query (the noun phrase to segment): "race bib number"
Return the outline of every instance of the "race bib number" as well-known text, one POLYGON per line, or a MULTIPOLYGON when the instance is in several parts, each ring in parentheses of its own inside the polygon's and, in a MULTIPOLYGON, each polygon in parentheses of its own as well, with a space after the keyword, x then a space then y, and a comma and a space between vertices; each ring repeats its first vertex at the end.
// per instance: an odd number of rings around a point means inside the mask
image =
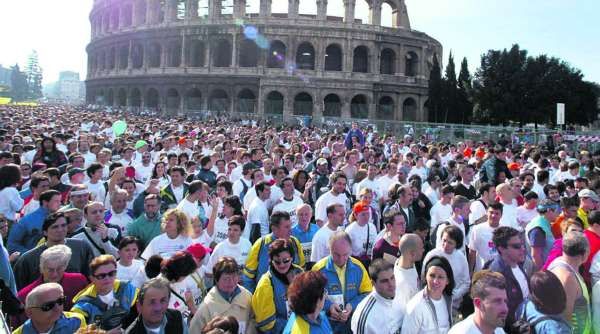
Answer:
POLYGON ((345 306, 344 305, 344 298, 343 294, 335 294, 333 295, 328 295, 328 297, 329 301, 337 305, 345 306))
POLYGON ((312 242, 306 242, 308 243, 303 243, 301 244, 303 253, 306 261, 309 261, 311 256, 312 246, 312 242))

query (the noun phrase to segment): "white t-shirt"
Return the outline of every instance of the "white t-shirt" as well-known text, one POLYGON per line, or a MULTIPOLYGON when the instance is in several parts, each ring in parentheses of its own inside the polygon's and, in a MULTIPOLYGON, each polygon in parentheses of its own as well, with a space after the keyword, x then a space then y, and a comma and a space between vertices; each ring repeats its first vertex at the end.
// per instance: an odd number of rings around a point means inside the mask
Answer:
POLYGON ((124 281, 132 281, 140 269, 141 268, 143 269, 144 265, 143 261, 137 259, 133 259, 132 264, 129 266, 124 266, 119 262, 117 262, 117 279, 124 281))
POLYGON ((438 322, 438 327, 442 333, 447 332, 450 326, 450 322, 447 305, 446 301, 443 297, 437 300, 430 298, 435 308, 436 317, 438 322))
MULTIPOLYGON (((465 228, 464 223, 458 222, 451 218, 445 221, 448 222, 453 225, 459 227, 462 232, 464 241, 466 239, 465 232, 465 228)), ((441 245, 442 243, 442 235, 444 230, 448 225, 444 226, 440 226, 437 230, 436 239, 436 245, 441 245)), ((464 242, 462 246, 459 250, 463 252, 466 256, 466 250, 464 242)))
POLYGON ((468 244, 469 249, 473 250, 477 253, 474 271, 478 271, 482 269, 484 264, 498 254, 492 239, 495 228, 491 227, 488 223, 482 223, 472 227, 469 233, 468 244))
POLYGON ((109 307, 114 305, 116 301, 114 294, 114 291, 111 290, 108 294, 104 295, 98 295, 98 296, 103 303, 107 305, 109 305, 109 307))
POLYGON ((408 269, 405 269, 401 267, 398 260, 397 260, 394 267, 394 273, 396 284, 396 291, 394 299, 394 304, 398 303, 405 306, 410 300, 419 290, 419 277, 415 267, 414 266, 408 269))
POLYGON ((164 259, 168 259, 176 252, 185 250, 188 246, 192 244, 192 239, 187 236, 178 235, 175 239, 170 239, 165 232, 152 239, 142 254, 141 257, 147 260, 153 255, 158 254, 164 259))
MULTIPOLYGON (((313 238, 312 244, 311 257, 310 262, 316 262, 330 255, 329 243, 329 239, 336 231, 332 230, 326 223, 316 232, 313 238)), ((342 228, 338 226, 337 230, 341 230, 342 228)))
POLYGON ((352 241, 352 256, 356 257, 366 254, 370 257, 372 256, 373 246, 376 240, 377 236, 377 231, 375 227, 372 223, 368 223, 363 226, 359 226, 358 222, 354 222, 346 227, 345 231, 348 233, 352 241))
POLYGON ((529 296, 529 294, 528 281, 521 269, 517 266, 511 268, 513 274, 518 282, 522 292, 524 300, 525 299, 529 296))
POLYGON ((212 244, 212 239, 208 234, 206 230, 203 230, 201 234, 196 238, 192 238, 192 244, 199 243, 206 247, 210 247, 211 242, 212 244))
POLYGON ((111 216, 109 220, 108 219, 108 223, 118 226, 123 236, 127 235, 127 227, 133 220, 133 218, 128 214, 127 209, 123 210, 122 212, 117 214, 111 208, 111 216))
POLYGON ((477 200, 476 200, 472 202, 470 206, 469 223, 474 223, 482 217, 485 216, 487 211, 481 201, 477 200))
POLYGON ((431 232, 433 232, 438 224, 449 219, 452 215, 452 208, 449 203, 444 205, 441 201, 437 201, 433 206, 430 211, 431 219, 431 232))
POLYGON ((293 196, 292 200, 286 200, 283 196, 280 202, 274 206, 272 212, 282 211, 287 212, 290 216, 292 224, 293 225, 297 224, 298 220, 296 216, 296 208, 304 203, 304 202, 301 198, 297 196, 293 196))
POLYGON ((326 210, 328 206, 335 203, 340 204, 345 207, 344 208, 345 213, 348 209, 346 206, 347 204, 347 197, 345 193, 341 193, 336 196, 330 191, 329 191, 322 194, 318 199, 315 204, 315 220, 320 220, 327 223, 327 217, 326 210))
POLYGON ((249 208, 248 213, 247 225, 245 229, 249 229, 247 230, 250 231, 253 224, 259 224, 260 226, 261 236, 266 236, 269 232, 269 215, 267 205, 264 201, 257 197, 253 201, 249 208))
POLYGON ((528 209, 523 206, 519 206, 517 209, 517 221, 520 226, 524 228, 529 222, 539 215, 539 214, 535 207, 532 209, 528 209))
POLYGON ((177 209, 181 210, 182 212, 186 214, 186 215, 190 221, 194 218, 199 217, 200 212, 199 209, 197 202, 191 202, 186 198, 185 198, 177 205, 177 209))
MULTIPOLYGON (((224 217, 223 218, 219 217, 217 217, 215 221, 213 234, 212 237, 212 241, 218 244, 227 239, 228 237, 228 218, 224 217)), ((250 228, 247 228, 247 224, 245 230, 247 230, 249 235, 250 228)))
MULTIPOLYGON (((483 334, 475 324, 473 320, 475 314, 471 314, 465 319, 455 324, 450 330, 447 334, 483 334)), ((505 334, 503 328, 499 327, 494 330, 494 334, 505 334)))
POLYGON ((500 221, 500 226, 505 226, 512 227, 520 231, 523 231, 523 227, 520 226, 517 221, 517 207, 516 202, 515 200, 510 204, 503 204, 502 217, 500 221))
POLYGON ((189 290, 192 294, 196 307, 199 306, 202 301, 202 291, 199 289, 197 284, 189 274, 183 281, 170 284, 171 289, 179 295, 178 297, 175 293, 171 293, 169 303, 169 308, 177 310, 181 312, 184 317, 188 316, 189 309, 185 301, 185 293, 189 290))
POLYGON ((177 203, 181 202, 184 197, 184 189, 183 185, 178 187, 173 187, 175 186, 171 185, 171 188, 176 199, 177 203))
POLYGON ((104 203, 106 199, 106 190, 103 183, 101 182, 100 181, 94 184, 88 181, 83 183, 87 186, 89 192, 92 196, 92 200, 97 201, 104 203))
POLYGON ((249 240, 241 237, 237 244, 233 244, 227 239, 224 240, 217 245, 214 249, 206 266, 206 270, 209 272, 212 272, 213 267, 221 257, 228 256, 233 257, 240 266, 244 265, 249 252, 252 246, 249 240))
POLYGON ((154 166, 151 162, 148 166, 144 166, 143 164, 139 164, 135 166, 135 178, 143 183, 150 179, 154 166))

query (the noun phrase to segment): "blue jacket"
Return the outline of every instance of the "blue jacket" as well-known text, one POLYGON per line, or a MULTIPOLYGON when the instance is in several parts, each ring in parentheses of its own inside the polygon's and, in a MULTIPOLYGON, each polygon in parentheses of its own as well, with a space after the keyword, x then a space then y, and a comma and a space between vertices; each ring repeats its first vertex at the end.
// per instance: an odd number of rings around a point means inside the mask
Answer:
MULTIPOLYGON (((70 334, 74 333, 81 328, 86 326, 86 322, 81 314, 68 312, 64 312, 61 316, 55 323, 53 329, 48 333, 53 334, 70 334)), ((38 334, 38 330, 34 329, 32 323, 29 318, 25 323, 14 331, 13 334, 38 334)))
POLYGON ((297 239, 298 239, 302 246, 302 250, 305 258, 307 262, 310 261, 312 247, 311 249, 313 237, 319 229, 318 225, 309 223, 307 232, 303 231, 299 224, 297 224, 292 227, 291 234, 297 239))
POLYGON ((298 316, 294 313, 292 313, 283 331, 283 334, 328 334, 333 333, 332 328, 325 313, 322 311, 319 315, 317 321, 312 321, 304 316, 298 316))
POLYGON ((22 254, 35 247, 39 241, 43 236, 42 228, 44 220, 49 214, 49 210, 41 206, 38 209, 23 217, 18 223, 13 225, 8 238, 8 247, 9 255, 16 251, 20 252, 22 254))
MULTIPOLYGON (((353 312, 358 305, 372 290, 372 286, 371 281, 367 272, 363 265, 357 259, 350 257, 345 268, 345 289, 342 289, 341 283, 336 271, 332 257, 329 256, 322 259, 313 266, 312 271, 321 271, 327 278, 327 289, 329 296, 325 301, 324 310, 328 311, 332 304, 332 297, 343 294, 343 301, 344 305, 351 304, 353 312)), ((351 314, 345 323, 334 321, 330 321, 335 333, 352 333, 350 328, 351 314)))
MULTIPOLYGON (((96 300, 103 304, 99 297, 97 295, 97 290, 95 284, 90 284, 76 295, 73 300, 73 306, 71 310, 73 312, 79 313, 84 316, 87 322, 94 323, 102 316, 103 310, 88 301, 91 299, 96 300)), ((139 290, 129 283, 123 281, 115 280, 113 288, 115 298, 118 302, 120 307, 128 311, 134 306, 139 290)))
POLYGON ((362 146, 364 146, 365 142, 365 138, 361 130, 359 129, 350 129, 345 138, 344 143, 347 149, 352 149, 352 137, 357 137, 358 141, 361 145, 362 146))
POLYGON ((529 300, 525 300, 519 307, 514 318, 519 319, 525 318, 530 324, 538 321, 534 328, 536 333, 571 334, 572 330, 569 323, 564 320, 561 315, 555 315, 549 316, 538 311, 533 303, 529 300), (542 316, 547 318, 545 320, 541 320, 542 316))

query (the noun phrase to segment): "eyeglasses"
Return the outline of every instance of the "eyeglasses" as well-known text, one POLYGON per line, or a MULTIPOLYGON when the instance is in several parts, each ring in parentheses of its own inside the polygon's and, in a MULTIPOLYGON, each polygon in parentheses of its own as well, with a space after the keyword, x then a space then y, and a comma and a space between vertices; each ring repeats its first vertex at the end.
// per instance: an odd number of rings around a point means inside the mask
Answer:
POLYGON ((291 262, 293 260, 290 258, 286 259, 280 260, 272 260, 273 263, 277 265, 287 264, 291 262))
POLYGON ((108 277, 115 277, 117 273, 117 270, 114 270, 106 273, 96 274, 93 275, 96 279, 101 280, 102 280, 108 277))
POLYGON ((66 298, 65 296, 62 296, 57 299, 58 300, 47 302, 40 306, 33 306, 30 308, 37 308, 43 311, 43 312, 47 312, 53 309, 57 305, 61 306, 65 304, 66 298))
POLYGON ((509 247, 515 249, 521 249, 525 246, 524 245, 523 243, 516 243, 512 244, 508 244, 509 247))

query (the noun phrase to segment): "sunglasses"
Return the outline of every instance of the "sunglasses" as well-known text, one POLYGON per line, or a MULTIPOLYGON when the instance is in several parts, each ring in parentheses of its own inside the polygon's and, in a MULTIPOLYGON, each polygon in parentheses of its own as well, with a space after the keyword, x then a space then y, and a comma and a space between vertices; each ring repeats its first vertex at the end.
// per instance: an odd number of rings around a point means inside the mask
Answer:
POLYGON ((48 302, 40 306, 35 306, 31 308, 37 308, 43 311, 43 312, 47 312, 53 309, 56 305, 63 306, 66 301, 66 297, 64 296, 62 296, 57 299, 58 300, 48 302))
POLYGON ((525 245, 522 243, 517 243, 515 244, 508 244, 509 247, 515 249, 522 249, 525 245))
POLYGON ((115 277, 117 273, 117 270, 114 270, 106 273, 96 274, 93 275, 96 279, 101 280, 102 280, 108 277, 115 277))
POLYGON ((277 265, 288 264, 293 260, 290 258, 287 259, 281 260, 272 260, 273 263, 277 265))

